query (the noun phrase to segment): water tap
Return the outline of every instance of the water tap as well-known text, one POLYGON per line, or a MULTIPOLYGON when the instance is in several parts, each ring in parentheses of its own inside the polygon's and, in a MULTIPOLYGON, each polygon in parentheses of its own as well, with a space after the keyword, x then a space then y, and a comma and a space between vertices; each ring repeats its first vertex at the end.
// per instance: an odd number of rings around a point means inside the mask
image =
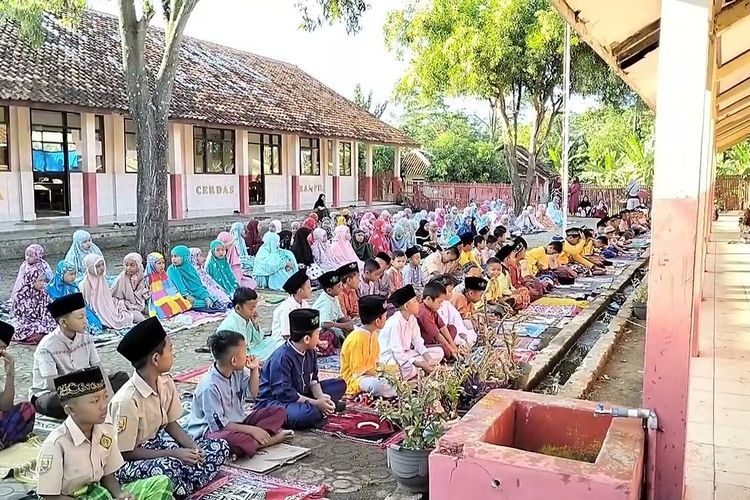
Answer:
POLYGON ((603 404, 597 404, 593 414, 596 416, 600 416, 609 415, 614 417, 646 419, 647 428, 655 430, 658 429, 658 420, 655 412, 651 409, 639 408, 621 408, 615 407, 605 408, 603 404))

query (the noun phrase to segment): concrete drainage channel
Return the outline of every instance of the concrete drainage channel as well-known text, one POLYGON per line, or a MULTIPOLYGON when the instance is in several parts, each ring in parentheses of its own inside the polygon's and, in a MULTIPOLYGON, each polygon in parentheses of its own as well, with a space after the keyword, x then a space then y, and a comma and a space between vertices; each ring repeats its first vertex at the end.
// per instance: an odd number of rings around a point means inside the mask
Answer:
POLYGON ((530 371, 523 388, 528 391, 550 393, 572 398, 582 398, 591 387, 604 366, 615 343, 632 310, 632 295, 634 279, 639 281, 645 273, 648 257, 636 260, 614 281, 612 286, 598 297, 559 332, 537 356, 530 366, 530 371))

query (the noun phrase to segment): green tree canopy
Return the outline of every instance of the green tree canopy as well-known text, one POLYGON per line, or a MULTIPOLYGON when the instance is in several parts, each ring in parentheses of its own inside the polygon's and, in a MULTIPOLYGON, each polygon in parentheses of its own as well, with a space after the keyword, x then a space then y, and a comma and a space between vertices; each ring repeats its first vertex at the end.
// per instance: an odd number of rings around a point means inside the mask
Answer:
MULTIPOLYGON (((417 95, 430 101, 444 96, 468 96, 486 100, 493 112, 499 114, 502 130, 503 150, 509 167, 515 207, 527 206, 533 184, 521 178, 517 163, 516 148, 520 145, 519 128, 526 122, 531 123, 528 142, 523 143, 530 152, 528 179, 533 179, 538 155, 545 150, 550 132, 562 110, 561 82, 565 34, 564 21, 546 0, 434 0, 430 2, 410 0, 404 9, 389 14, 385 32, 388 46, 401 56, 409 56, 410 68, 397 87, 398 95, 417 95)), ((601 60, 589 53, 589 48, 572 36, 573 67, 586 66, 573 81, 574 87, 589 92, 598 89, 598 78, 611 73, 601 60)), ((606 99, 617 100, 619 93, 611 92, 606 99)))

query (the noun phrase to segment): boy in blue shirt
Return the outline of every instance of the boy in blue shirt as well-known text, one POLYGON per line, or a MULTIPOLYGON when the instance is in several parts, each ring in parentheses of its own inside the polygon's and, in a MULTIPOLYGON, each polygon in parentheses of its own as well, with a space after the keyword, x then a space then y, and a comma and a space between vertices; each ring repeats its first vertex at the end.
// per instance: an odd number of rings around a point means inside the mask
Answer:
POLYGON ((195 389, 190 419, 185 430, 195 439, 203 438, 227 440, 232 455, 253 457, 259 449, 279 443, 292 436, 294 432, 281 430, 287 416, 285 409, 281 407, 262 408, 246 414, 243 405, 244 401, 258 396, 260 365, 258 358, 247 355, 247 345, 243 335, 237 332, 223 330, 211 335, 208 340, 208 345, 214 358, 214 363, 195 389))
POLYGON ((308 429, 321 423, 325 417, 336 411, 342 411, 344 406, 340 401, 346 390, 346 382, 341 378, 318 381, 317 355, 315 349, 319 341, 320 327, 319 312, 313 309, 303 308, 289 312, 290 337, 286 344, 276 350, 262 368, 259 394, 257 408, 285 407, 287 415, 285 427, 293 429, 308 429))

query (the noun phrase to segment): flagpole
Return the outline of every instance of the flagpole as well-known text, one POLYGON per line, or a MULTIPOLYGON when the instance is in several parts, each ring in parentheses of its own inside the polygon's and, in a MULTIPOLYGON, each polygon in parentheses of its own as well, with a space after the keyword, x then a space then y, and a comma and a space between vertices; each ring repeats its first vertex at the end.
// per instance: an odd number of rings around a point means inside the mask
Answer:
POLYGON ((564 52, 563 85, 563 128, 562 132, 563 138, 562 165, 562 198, 561 202, 563 214, 563 231, 567 229, 569 208, 569 156, 570 140, 569 136, 570 114, 569 104, 570 92, 571 50, 570 44, 571 32, 570 25, 566 23, 565 47, 564 52))

